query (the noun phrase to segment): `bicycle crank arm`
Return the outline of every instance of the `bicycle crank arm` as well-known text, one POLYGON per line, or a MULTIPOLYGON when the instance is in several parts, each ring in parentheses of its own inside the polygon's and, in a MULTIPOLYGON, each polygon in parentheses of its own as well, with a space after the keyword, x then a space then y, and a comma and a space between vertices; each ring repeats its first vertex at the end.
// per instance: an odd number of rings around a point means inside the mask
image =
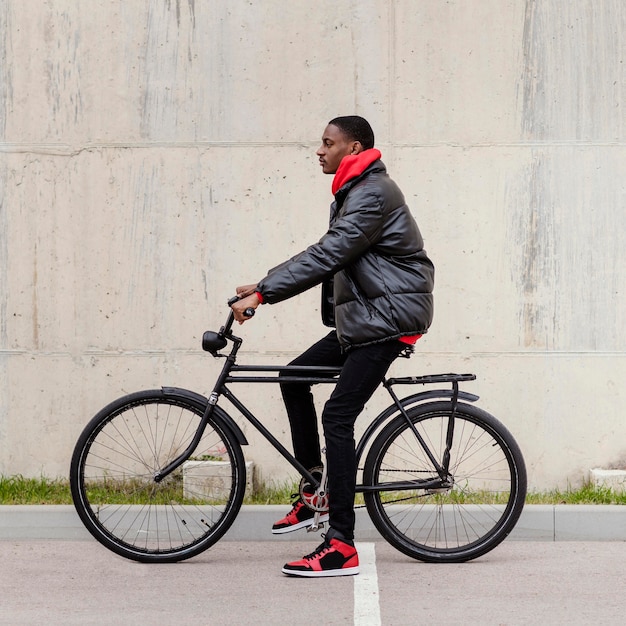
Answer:
POLYGON ((306 528, 307 532, 316 532, 324 528, 325 527, 325 523, 324 522, 320 522, 319 519, 321 514, 320 512, 316 512, 313 519, 314 520, 312 524, 306 528))

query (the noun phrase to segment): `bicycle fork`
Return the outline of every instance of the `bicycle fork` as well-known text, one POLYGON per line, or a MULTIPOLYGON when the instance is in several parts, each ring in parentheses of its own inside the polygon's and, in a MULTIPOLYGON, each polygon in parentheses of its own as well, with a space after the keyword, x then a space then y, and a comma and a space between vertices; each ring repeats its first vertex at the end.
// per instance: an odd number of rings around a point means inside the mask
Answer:
POLYGON ((210 395, 207 407, 191 442, 184 452, 165 467, 155 472, 153 478, 156 483, 160 483, 162 480, 188 460, 198 445, 203 435, 214 408, 217 403, 218 397, 217 393, 214 392, 210 395))
MULTIPOLYGON (((213 390, 208 399, 208 403, 196 432, 189 445, 185 451, 165 467, 155 472, 153 478, 156 483, 160 483, 163 479, 183 464, 192 454, 198 445, 203 435, 207 425, 219 398, 219 392, 222 388, 225 380, 236 361, 236 355, 241 344, 242 340, 236 337, 232 337, 234 345, 230 355, 226 357, 226 361, 219 375, 213 390)), ((224 326, 219 332, 224 333, 224 326)))

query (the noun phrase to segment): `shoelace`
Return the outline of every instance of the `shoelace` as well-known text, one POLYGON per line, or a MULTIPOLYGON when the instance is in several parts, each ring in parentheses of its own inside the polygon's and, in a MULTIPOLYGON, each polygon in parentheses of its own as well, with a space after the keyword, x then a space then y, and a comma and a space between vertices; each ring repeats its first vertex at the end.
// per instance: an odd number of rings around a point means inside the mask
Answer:
MULTIPOLYGON (((299 504, 306 506, 300 494, 299 493, 295 493, 290 496, 293 500, 295 497, 295 499, 292 503, 292 511, 296 508, 297 508, 299 504)), ((308 496, 308 492, 304 492, 307 493, 308 496)))
POLYGON ((331 546, 327 543, 326 539, 326 535, 322 532, 322 537, 324 538, 324 542, 317 547, 313 552, 303 557, 306 560, 312 560, 317 557, 320 556, 329 550, 330 550, 331 546))
POLYGON ((290 513, 294 511, 298 506, 301 502, 303 504, 299 493, 295 493, 297 494, 291 494, 290 498, 297 498, 292 503, 292 508, 290 512, 290 513))

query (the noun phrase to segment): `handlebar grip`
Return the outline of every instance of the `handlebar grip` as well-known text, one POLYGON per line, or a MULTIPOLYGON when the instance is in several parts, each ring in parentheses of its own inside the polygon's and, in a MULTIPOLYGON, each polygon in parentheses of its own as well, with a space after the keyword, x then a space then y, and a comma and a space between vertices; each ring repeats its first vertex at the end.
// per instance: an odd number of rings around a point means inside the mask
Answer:
MULTIPOLYGON (((246 309, 245 310, 243 314, 244 316, 250 318, 254 316, 255 314, 255 309, 251 307, 250 307, 246 309)), ((233 304, 241 299, 241 297, 237 295, 229 299, 227 303, 230 308, 233 304)))

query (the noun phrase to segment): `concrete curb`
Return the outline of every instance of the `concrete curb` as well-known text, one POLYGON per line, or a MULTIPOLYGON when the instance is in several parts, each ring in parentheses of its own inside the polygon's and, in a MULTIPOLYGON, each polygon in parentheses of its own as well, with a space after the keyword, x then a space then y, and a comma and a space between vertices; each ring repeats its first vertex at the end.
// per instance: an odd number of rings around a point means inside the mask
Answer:
MULTIPOLYGON (((626 506, 614 505, 527 505, 509 539, 523 541, 626 541, 626 506)), ((8 506, 0 506, 0 540, 87 540, 91 537, 82 524, 73 506, 8 506)), ((306 532, 296 532, 283 535, 272 535, 270 529, 274 521, 284 515, 286 506, 262 505, 249 505, 243 507, 235 523, 223 540, 242 541, 301 541, 306 539, 306 532)), ((374 541, 382 539, 364 509, 357 509, 356 534, 358 541, 374 541)))

